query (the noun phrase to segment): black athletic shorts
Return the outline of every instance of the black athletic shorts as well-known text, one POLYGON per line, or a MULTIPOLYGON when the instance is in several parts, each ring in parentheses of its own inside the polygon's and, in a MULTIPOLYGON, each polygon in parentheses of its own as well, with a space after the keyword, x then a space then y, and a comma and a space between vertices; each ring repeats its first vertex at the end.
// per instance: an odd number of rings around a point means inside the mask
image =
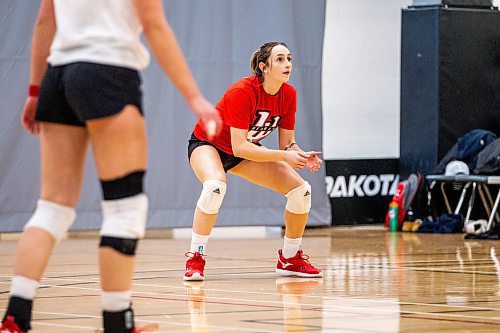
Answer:
POLYGON ((188 142, 188 159, 189 161, 192 153, 197 147, 205 145, 209 145, 215 148, 219 155, 225 172, 226 172, 240 163, 245 159, 229 154, 221 150, 211 143, 206 141, 203 141, 199 139, 192 133, 191 137, 188 142))
POLYGON ((120 112, 127 105, 135 105, 142 114, 142 101, 141 80, 138 71, 132 69, 114 66, 83 62, 77 62, 66 65, 58 66, 49 66, 40 88, 40 94, 36 114, 36 120, 78 126, 85 126, 85 121, 110 116, 120 112))

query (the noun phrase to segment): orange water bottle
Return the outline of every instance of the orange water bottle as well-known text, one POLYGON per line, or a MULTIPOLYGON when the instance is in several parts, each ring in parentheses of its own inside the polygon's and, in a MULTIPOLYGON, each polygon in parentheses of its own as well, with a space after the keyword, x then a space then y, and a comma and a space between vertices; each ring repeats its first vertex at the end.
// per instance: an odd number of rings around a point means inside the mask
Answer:
POLYGON ((399 210, 399 206, 397 202, 393 201, 389 204, 389 230, 392 231, 397 231, 398 229, 399 224, 398 220, 399 210))

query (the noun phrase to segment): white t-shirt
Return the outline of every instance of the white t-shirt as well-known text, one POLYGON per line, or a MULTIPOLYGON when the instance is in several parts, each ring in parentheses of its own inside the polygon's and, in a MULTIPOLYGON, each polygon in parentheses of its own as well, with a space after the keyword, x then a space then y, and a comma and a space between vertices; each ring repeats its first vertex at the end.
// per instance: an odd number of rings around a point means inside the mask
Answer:
POLYGON ((53 66, 61 65, 80 61, 125 67, 140 70, 146 67, 149 63, 149 54, 141 42, 140 37, 143 29, 131 0, 54 0, 57 29, 52 45, 48 61, 53 66))

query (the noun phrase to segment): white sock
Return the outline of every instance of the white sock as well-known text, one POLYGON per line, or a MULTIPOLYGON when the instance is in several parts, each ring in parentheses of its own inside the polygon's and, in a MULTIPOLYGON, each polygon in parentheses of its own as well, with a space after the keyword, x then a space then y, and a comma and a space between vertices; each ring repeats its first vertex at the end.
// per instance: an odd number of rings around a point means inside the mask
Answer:
POLYGON ((201 254, 205 254, 206 252, 206 246, 208 242, 210 235, 201 235, 197 234, 194 232, 192 232, 192 238, 191 242, 190 251, 191 252, 193 253, 198 252, 201 254))
POLYGON ((118 312, 123 311, 131 307, 131 291, 110 292, 102 291, 101 295, 101 299, 102 305, 104 311, 113 312, 118 312))
POLYGON ((290 258, 296 255, 296 253, 300 250, 302 239, 303 238, 289 238, 285 236, 284 239, 284 243, 283 247, 282 254, 284 258, 290 258))
POLYGON ((33 300, 35 297, 37 289, 39 285, 39 282, 35 280, 27 278, 22 276, 17 275, 13 276, 11 282, 10 295, 18 297, 29 300, 33 300))

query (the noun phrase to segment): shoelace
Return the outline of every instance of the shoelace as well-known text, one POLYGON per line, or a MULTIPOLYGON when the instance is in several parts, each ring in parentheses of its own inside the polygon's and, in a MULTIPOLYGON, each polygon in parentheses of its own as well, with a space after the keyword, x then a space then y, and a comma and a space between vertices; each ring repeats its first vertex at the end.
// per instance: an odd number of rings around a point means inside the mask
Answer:
POLYGON ((310 256, 306 254, 305 255, 301 249, 298 253, 298 259, 301 259, 305 263, 307 267, 313 267, 311 263, 309 262, 310 256))
POLYGON ((185 255, 186 257, 190 258, 189 261, 191 265, 191 269, 192 268, 199 270, 203 269, 204 267, 205 262, 203 258, 206 255, 203 255, 197 252, 196 253, 190 252, 186 252, 185 255))
POLYGON ((198 252, 192 253, 194 252, 187 251, 189 252, 185 252, 185 256, 189 258, 201 257, 202 258, 206 256, 207 255, 201 254, 198 252))
POLYGON ((303 259, 308 262, 308 260, 310 257, 310 256, 302 252, 304 251, 300 250, 299 253, 299 258, 303 259))

